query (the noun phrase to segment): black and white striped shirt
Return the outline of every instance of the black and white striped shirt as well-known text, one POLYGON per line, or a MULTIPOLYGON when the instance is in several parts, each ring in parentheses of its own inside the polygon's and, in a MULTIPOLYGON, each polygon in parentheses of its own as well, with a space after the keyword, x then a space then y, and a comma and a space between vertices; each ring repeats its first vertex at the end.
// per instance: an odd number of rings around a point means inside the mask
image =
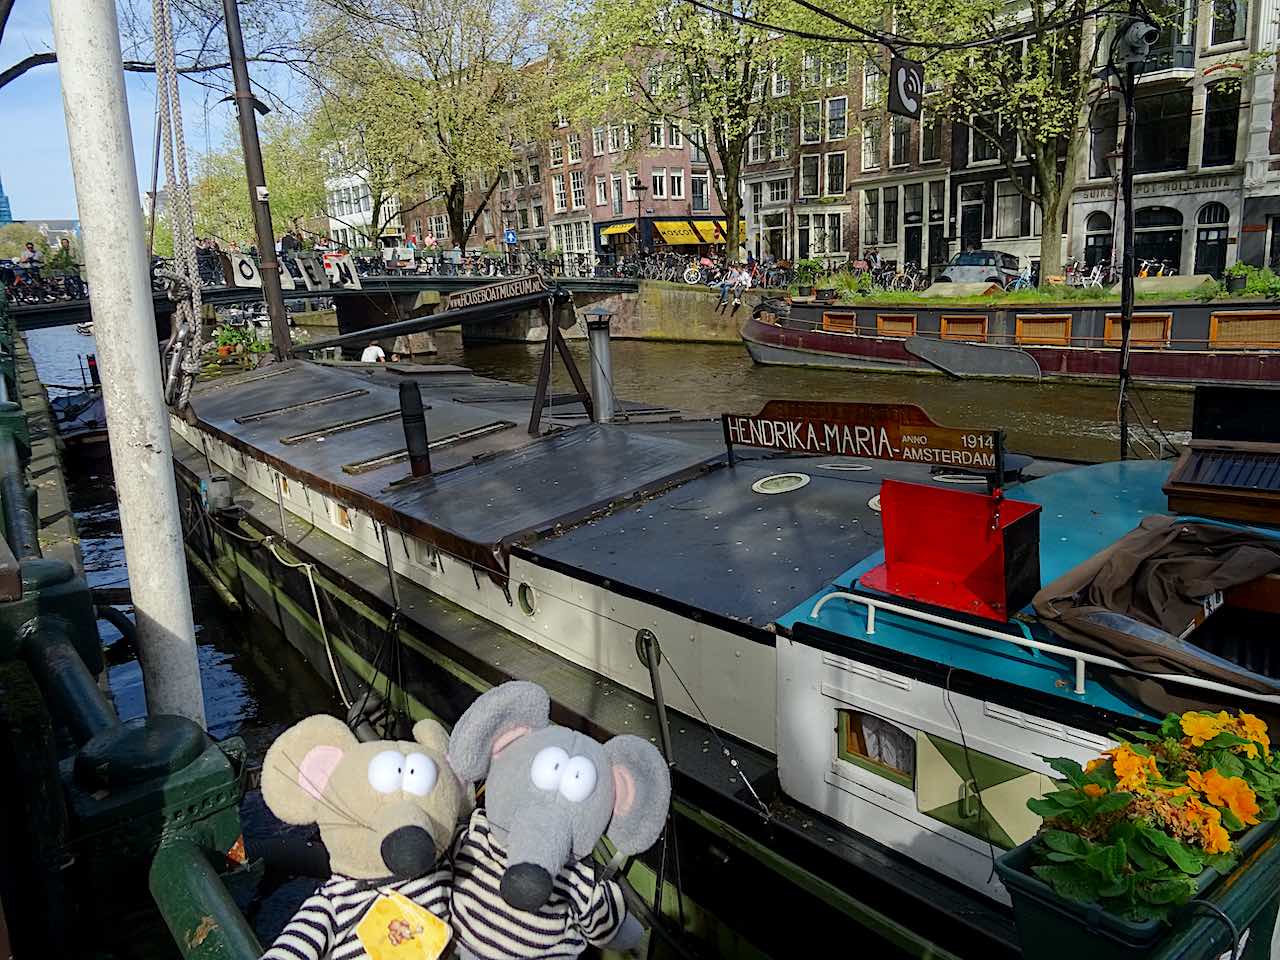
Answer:
POLYGON ((336 875, 321 885, 303 904, 263 956, 263 960, 359 960, 368 956, 356 934, 356 926, 378 897, 386 892, 394 891, 413 901, 447 923, 449 919, 449 888, 451 873, 445 863, 431 873, 411 880, 382 882, 351 879, 336 875))
POLYGON ((598 882, 589 862, 576 862, 554 878, 551 898, 536 912, 519 911, 501 898, 499 883, 507 865, 506 853, 493 838, 483 810, 474 810, 467 828, 456 838, 452 852, 454 875, 451 903, 454 931, 458 942, 482 960, 544 960, 577 958, 589 945, 604 946, 614 938, 626 915, 621 888, 613 881, 598 882))

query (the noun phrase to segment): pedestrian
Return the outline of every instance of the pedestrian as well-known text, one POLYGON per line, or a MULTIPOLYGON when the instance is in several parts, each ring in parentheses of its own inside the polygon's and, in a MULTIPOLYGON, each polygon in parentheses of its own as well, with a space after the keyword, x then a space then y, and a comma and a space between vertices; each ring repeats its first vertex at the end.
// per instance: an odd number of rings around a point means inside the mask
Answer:
POLYGON ((361 354, 360 361, 364 363, 386 363, 386 355, 376 341, 371 341, 361 354))
POLYGON ((18 262, 25 267, 38 268, 43 263, 43 257, 40 251, 35 248, 33 243, 29 241, 25 244, 25 248, 19 257, 18 262))

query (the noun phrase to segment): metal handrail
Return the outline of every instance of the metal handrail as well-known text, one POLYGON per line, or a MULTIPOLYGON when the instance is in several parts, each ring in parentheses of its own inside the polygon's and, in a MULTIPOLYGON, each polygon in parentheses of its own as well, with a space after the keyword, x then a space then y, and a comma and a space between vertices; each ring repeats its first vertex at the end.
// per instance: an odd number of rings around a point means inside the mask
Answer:
POLYGON ((1024 636, 1017 637, 995 630, 899 605, 872 597, 840 591, 834 591, 818 599, 809 615, 809 620, 817 620, 823 607, 832 600, 841 599, 863 604, 867 607, 867 636, 875 634, 875 613, 877 609, 973 635, 1001 641, 1014 645, 1074 660, 1075 674, 1074 694, 1085 695, 1085 664, 1102 666, 1160 680, 1274 704, 1280 704, 1280 696, 1257 693, 1207 679, 1175 674, 1152 673, 1140 670, 1115 659, 1037 640, 1031 637, 1023 626, 1024 636))

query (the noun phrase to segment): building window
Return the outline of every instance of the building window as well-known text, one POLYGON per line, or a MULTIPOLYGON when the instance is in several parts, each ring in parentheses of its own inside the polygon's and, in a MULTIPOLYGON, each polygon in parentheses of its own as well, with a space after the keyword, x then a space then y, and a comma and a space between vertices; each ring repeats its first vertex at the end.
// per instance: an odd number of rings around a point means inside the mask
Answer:
POLYGON ((532 208, 533 225, 536 229, 545 226, 545 218, 544 209, 541 203, 535 203, 532 208))
POLYGON ((863 93, 862 105, 864 110, 879 107, 882 97, 882 82, 883 74, 879 65, 871 60, 864 62, 863 93))
POLYGON ((555 126, 559 128, 568 127, 568 118, 561 112, 557 112, 555 126))
POLYGON ((632 147, 634 142, 635 124, 625 124, 623 127, 623 148, 629 151, 632 147))
POLYGON ((535 161, 530 161, 529 166, 529 183, 536 185, 541 183, 540 165, 535 161))
POLYGON ((619 152, 621 148, 621 129, 617 126, 610 126, 608 130, 608 153, 615 153, 619 152))
POLYGON ((1160 95, 1138 98, 1135 103, 1136 118, 1135 145, 1135 172, 1140 173, 1185 169, 1188 160, 1191 118, 1192 92, 1183 88, 1160 95))
POLYGON ((1213 11, 1211 44, 1215 45, 1244 40, 1246 36, 1247 14, 1247 6, 1244 0, 1213 0, 1213 11))
POLYGON ((886 720, 852 709, 838 709, 837 714, 837 757, 907 789, 914 789, 916 757, 914 740, 911 735, 886 720))
POLYGON ((778 113, 773 116, 772 121, 771 152, 771 159, 781 159, 787 157, 789 150, 790 130, 788 117, 786 113, 778 113))
POLYGON ((970 124, 970 150, 972 163, 983 162, 997 159, 998 155, 999 120, 993 115, 984 115, 973 118, 970 124))
POLYGON ((758 121, 748 141, 748 163, 755 163, 763 162, 766 158, 765 153, 765 133, 762 121, 758 121))
POLYGON ((550 142, 549 153, 549 162, 551 166, 560 166, 563 162, 563 142, 557 139, 550 142))
POLYGON ((567 138, 568 146, 568 158, 570 163, 577 163, 582 161, 582 148, 580 135, 577 133, 570 133, 567 138))
POLYGON ((593 129, 592 134, 592 142, 593 156, 599 157, 605 154, 605 129, 598 127, 593 129))
POLYGON ((938 161, 941 157, 941 127, 939 118, 934 111, 925 110, 922 114, 921 127, 921 162, 938 161))
POLYGON ((1116 152, 1118 127, 1118 107, 1114 101, 1108 101, 1097 106, 1092 112, 1090 120, 1090 141, 1089 176, 1094 179, 1109 178, 1113 176, 1112 167, 1112 155, 1116 152))
POLYGON ((790 181, 786 179, 776 179, 768 181, 769 193, 769 199, 771 203, 784 203, 789 201, 790 197, 790 181))
POLYGON ((750 189, 751 203, 750 210, 754 213, 759 211, 763 202, 763 196, 764 186, 763 182, 758 181, 750 183, 750 189))
POLYGON ((868 170, 877 169, 880 164, 880 118, 865 120, 862 126, 862 170, 868 170))
POLYGON ((710 210, 709 193, 709 178, 705 175, 693 175, 690 179, 692 210, 696 212, 704 212, 710 210))
POLYGON ((862 226, 863 244, 870 246, 878 245, 879 241, 878 225, 879 221, 879 191, 875 189, 863 190, 863 207, 862 226))
POLYGON ((1228 207, 1220 202, 1210 202, 1202 206, 1197 216, 1198 227, 1193 274, 1208 274, 1216 278, 1220 278, 1226 266, 1229 213, 1228 207))
POLYGON ((787 96, 790 92, 790 80, 783 72, 778 69, 778 65, 775 63, 772 74, 772 82, 773 96, 778 97, 787 96))
POLYGON ((1086 268, 1090 269, 1099 263, 1107 264, 1111 261, 1113 240, 1112 219, 1106 212, 1096 211, 1087 216, 1085 227, 1085 239, 1084 258, 1086 268))
MULTIPOLYGON (((827 213, 826 218, 826 230, 823 239, 826 253, 839 253, 844 251, 843 236, 843 213, 827 213)), ((818 219, 822 215, 816 215, 818 219)))
POLYGON ((1235 162, 1239 113, 1240 85, 1232 84, 1229 89, 1226 83, 1218 83, 1208 87, 1206 96, 1202 162, 1204 167, 1229 165, 1235 162))
POLYGON ((517 211, 519 229, 524 230, 529 229, 530 221, 530 216, 528 208, 524 207, 520 207, 517 211))
POLYGON ((585 182, 585 177, 582 171, 576 170, 571 172, 571 189, 573 209, 582 209, 586 207, 585 182))
POLYGON ((595 201, 597 206, 603 206, 608 204, 608 187, 606 178, 598 175, 595 179, 595 201))
POLYGON ((673 122, 668 124, 667 131, 667 136, 668 146, 673 149, 682 149, 684 144, 682 132, 677 124, 673 122))
POLYGON ((896 243, 898 239, 898 189, 895 185, 883 188, 883 218, 882 241, 887 245, 896 243))
POLYGON ((1023 235, 1022 220, 1023 198, 1016 185, 1010 180, 999 181, 996 187, 996 238, 1001 239, 1015 238, 1023 235))
POLYGON ((840 51, 829 58, 827 62, 827 70, 826 77, 828 86, 842 86, 847 83, 849 72, 848 52, 840 51))
POLYGON ((799 195, 803 198, 817 197, 819 193, 819 157, 815 155, 802 155, 800 159, 800 188, 799 195))
POLYGON ((637 200, 637 192, 635 188, 639 185, 639 179, 638 174, 628 171, 626 174, 626 200, 630 202, 637 200))
POLYGON ((612 213, 619 216, 623 211, 623 204, 622 177, 616 175, 611 178, 612 196, 612 213))
POLYGON ((567 201, 565 183, 565 179, 563 174, 554 174, 552 178, 554 205, 555 212, 564 212, 567 208, 567 201))
POLYGON ((690 162, 695 165, 708 165, 708 158, 705 145, 705 134, 695 130, 690 133, 688 140, 690 151, 690 162))
POLYGON ((903 185, 903 223, 909 225, 915 225, 923 222, 923 208, 924 186, 921 182, 903 185))
POLYGON ((908 154, 910 123, 908 118, 896 115, 892 118, 891 127, 891 153, 890 162, 892 166, 905 165, 908 161, 908 154))
POLYGON ((826 104, 827 112, 827 140, 842 140, 847 134, 847 97, 836 97, 828 100, 826 104))
POLYGON ((522 187, 526 185, 525 172, 522 167, 517 166, 513 168, 512 175, 514 183, 517 188, 522 187))
POLYGON ((826 181, 825 186, 827 196, 833 196, 843 195, 845 191, 845 176, 846 156, 844 152, 826 154, 826 181))
POLYGON ((806 53, 803 56, 800 82, 802 89, 810 89, 820 86, 822 81, 822 61, 817 53, 806 53))
POLYGON ((669 194, 671 199, 676 200, 680 200, 684 199, 684 175, 683 170, 672 170, 669 174, 669 194))
POLYGON ((661 122, 652 122, 650 126, 649 146, 652 148, 662 148, 664 145, 664 124, 661 122))
POLYGON ((800 143, 805 144, 812 144, 820 142, 822 129, 821 104, 818 100, 802 104, 800 116, 800 143))
POLYGON ((651 173, 651 189, 650 196, 654 199, 665 199, 666 195, 666 168, 654 169, 651 173))

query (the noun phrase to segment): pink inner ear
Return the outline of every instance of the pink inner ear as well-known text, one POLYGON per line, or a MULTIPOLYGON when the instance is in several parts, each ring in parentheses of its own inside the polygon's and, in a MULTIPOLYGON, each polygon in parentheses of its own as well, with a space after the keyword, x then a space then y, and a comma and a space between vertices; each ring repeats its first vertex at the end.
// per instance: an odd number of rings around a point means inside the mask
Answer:
POLYGON ((615 765, 612 769, 615 793, 614 806, 613 812, 615 816, 624 816, 628 814, 635 800, 636 794, 635 782, 630 770, 623 766, 615 765))
POLYGON ((492 756, 496 757, 504 749, 523 736, 527 735, 530 731, 529 726, 518 726, 505 731, 494 740, 492 748, 492 756))
POLYGON ((306 755, 299 767, 298 782, 301 788, 316 799, 323 799, 323 793, 334 771, 343 757, 343 751, 336 746, 321 745, 312 748, 306 755))

